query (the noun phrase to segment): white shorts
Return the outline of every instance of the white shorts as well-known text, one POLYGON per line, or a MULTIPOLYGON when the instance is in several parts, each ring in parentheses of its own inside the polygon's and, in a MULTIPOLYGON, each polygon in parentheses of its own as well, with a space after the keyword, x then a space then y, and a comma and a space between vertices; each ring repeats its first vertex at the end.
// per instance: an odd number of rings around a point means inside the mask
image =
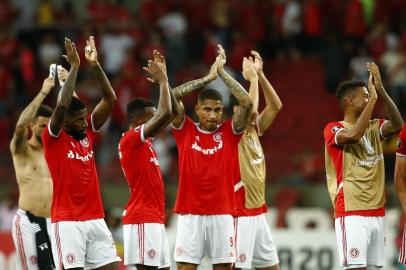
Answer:
POLYGON ((164 224, 154 223, 143 223, 139 224, 129 224, 123 225, 124 247, 124 264, 127 266, 136 266, 137 264, 161 268, 170 267, 171 261, 170 263, 169 247, 166 235, 164 224))
POLYGON ((230 215, 199 215, 185 214, 178 217, 176 241, 175 247, 174 258, 175 262, 182 262, 194 264, 200 264, 204 256, 207 255, 213 264, 234 263, 235 261, 234 248, 234 234, 233 217, 230 215))
POLYGON ((402 241, 400 249, 398 262, 404 264, 406 264, 406 225, 405 223, 403 234, 402 241))
POLYGON ((121 261, 117 254, 112 236, 103 219, 92 219, 94 220, 78 221, 61 221, 53 223, 53 235, 56 245, 56 252, 54 252, 54 257, 57 256, 60 262, 57 266, 56 270, 63 270, 62 265, 65 269, 76 268, 82 268, 91 269, 100 267, 113 262, 121 261))
POLYGON ((270 229, 264 214, 253 216, 244 216, 235 218, 235 228, 236 234, 235 238, 236 246, 236 259, 235 268, 245 269, 270 267, 278 264, 279 262, 277 251, 273 239, 270 229))
MULTIPOLYGON (((31 223, 26 214, 26 211, 19 209, 16 213, 13 219, 12 231, 12 235, 17 254, 16 265, 16 270, 26 269, 27 270, 38 270, 37 259, 37 247, 36 242, 35 235, 37 228, 34 224, 31 223)), ((47 217, 47 230, 49 238, 51 242, 52 247, 50 247, 53 252, 55 252, 55 242, 51 239, 52 234, 51 232, 52 228, 50 219, 47 217)))
POLYGON ((345 269, 356 268, 371 266, 383 267, 385 259, 385 230, 384 217, 345 216, 345 217, 335 218, 335 227, 338 249, 339 257, 341 264, 345 269))

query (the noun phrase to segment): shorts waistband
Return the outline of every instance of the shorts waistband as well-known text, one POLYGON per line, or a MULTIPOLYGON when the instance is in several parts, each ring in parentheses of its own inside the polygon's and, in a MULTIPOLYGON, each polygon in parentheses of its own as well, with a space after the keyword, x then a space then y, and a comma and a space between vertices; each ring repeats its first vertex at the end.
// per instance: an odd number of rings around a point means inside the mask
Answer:
POLYGON ((21 209, 18 209, 16 213, 22 215, 26 215, 26 211, 21 209))
MULTIPOLYGON (((16 212, 16 214, 20 215, 27 216, 27 212, 26 210, 18 209, 16 212)), ((51 219, 49 218, 45 218, 47 222, 47 223, 51 223, 51 219)))

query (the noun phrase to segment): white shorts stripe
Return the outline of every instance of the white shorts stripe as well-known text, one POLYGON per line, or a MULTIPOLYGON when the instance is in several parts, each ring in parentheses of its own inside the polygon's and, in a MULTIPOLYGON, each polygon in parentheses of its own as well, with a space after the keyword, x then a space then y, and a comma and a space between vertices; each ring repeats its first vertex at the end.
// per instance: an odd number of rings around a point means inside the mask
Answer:
POLYGON ((23 270, 27 270, 28 268, 25 254, 24 247, 23 239, 22 237, 20 225, 21 217, 20 215, 17 215, 16 228, 17 237, 18 249, 19 254, 23 270))

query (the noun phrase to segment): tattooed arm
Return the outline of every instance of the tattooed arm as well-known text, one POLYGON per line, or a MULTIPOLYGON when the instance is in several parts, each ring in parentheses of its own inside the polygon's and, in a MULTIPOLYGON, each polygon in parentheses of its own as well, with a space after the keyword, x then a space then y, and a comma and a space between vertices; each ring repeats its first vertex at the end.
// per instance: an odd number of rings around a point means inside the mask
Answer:
POLYGON ((367 68, 371 73, 373 77, 375 87, 377 92, 382 99, 386 111, 388 115, 389 119, 382 127, 382 137, 387 138, 394 134, 399 132, 402 128, 403 122, 401 115, 398 109, 395 104, 389 96, 383 86, 378 66, 373 62, 367 64, 367 68))
POLYGON ((248 94, 243 87, 224 70, 224 65, 226 61, 225 53, 221 45, 218 45, 219 49, 220 57, 220 62, 218 67, 218 71, 219 75, 224 82, 230 90, 233 95, 237 100, 239 105, 237 109, 232 118, 233 129, 235 133, 241 133, 244 129, 248 123, 252 110, 253 104, 248 94))
POLYGON ((187 82, 177 87, 172 90, 174 96, 173 105, 174 109, 173 112, 172 125, 176 128, 180 127, 184 120, 185 114, 183 105, 181 101, 181 98, 201 88, 217 78, 217 71, 220 57, 217 57, 215 62, 212 65, 209 74, 202 78, 195 80, 187 82))
POLYGON ((54 78, 48 76, 43 82, 42 88, 37 95, 31 102, 22 112, 17 122, 14 134, 12 140, 10 144, 10 149, 13 154, 17 152, 23 152, 26 148, 27 144, 27 140, 28 128, 32 122, 41 104, 55 84, 54 82, 54 78))
POLYGON ((70 70, 64 85, 60 91, 61 92, 60 97, 57 102, 57 104, 49 123, 50 132, 55 135, 58 135, 63 127, 66 114, 73 95, 78 71, 80 63, 80 59, 78 54, 74 43, 69 39, 65 37, 65 48, 66 54, 64 57, 70 65, 70 70))
POLYGON ((105 73, 99 63, 98 58, 97 51, 93 35, 92 37, 91 35, 86 42, 86 48, 90 48, 91 50, 85 49, 85 57, 88 62, 92 68, 95 74, 101 88, 102 95, 102 99, 97 105, 94 110, 92 114, 92 121, 94 130, 99 130, 107 120, 115 103, 117 101, 115 93, 105 73))

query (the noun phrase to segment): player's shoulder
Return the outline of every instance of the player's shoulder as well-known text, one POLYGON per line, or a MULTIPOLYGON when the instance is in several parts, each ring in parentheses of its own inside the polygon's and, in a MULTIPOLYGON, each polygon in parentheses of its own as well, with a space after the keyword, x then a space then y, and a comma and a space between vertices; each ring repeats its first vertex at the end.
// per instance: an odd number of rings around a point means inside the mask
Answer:
POLYGON ((329 131, 333 132, 334 133, 338 131, 339 130, 345 126, 340 122, 338 121, 333 121, 331 122, 330 122, 325 125, 324 132, 329 131))
POLYGON ((399 138, 403 140, 406 140, 406 123, 405 123, 402 128, 402 129, 399 134, 399 138))

